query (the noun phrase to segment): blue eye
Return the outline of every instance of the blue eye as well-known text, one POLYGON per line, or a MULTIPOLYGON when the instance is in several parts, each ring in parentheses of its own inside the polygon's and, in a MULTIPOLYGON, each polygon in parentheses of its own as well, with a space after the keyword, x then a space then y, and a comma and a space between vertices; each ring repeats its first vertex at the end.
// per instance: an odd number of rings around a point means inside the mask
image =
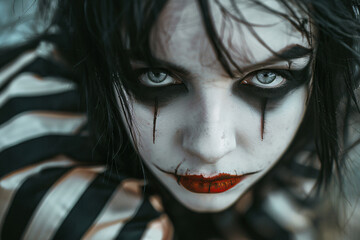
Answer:
POLYGON ((158 71, 148 71, 146 74, 149 80, 155 83, 160 83, 164 81, 168 76, 166 73, 158 71))

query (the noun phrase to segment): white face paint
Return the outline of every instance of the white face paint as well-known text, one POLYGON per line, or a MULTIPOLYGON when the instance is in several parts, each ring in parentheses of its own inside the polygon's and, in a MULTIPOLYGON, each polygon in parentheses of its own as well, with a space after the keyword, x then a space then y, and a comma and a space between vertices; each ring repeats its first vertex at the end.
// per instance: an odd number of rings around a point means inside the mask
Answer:
MULTIPOLYGON (((202 212, 218 211, 230 206, 250 187, 265 175, 283 154, 291 142, 302 120, 305 111, 308 85, 304 79, 290 79, 290 72, 303 69, 308 65, 310 58, 308 54, 290 61, 267 61, 275 56, 257 40, 247 27, 229 18, 222 29, 224 18, 214 0, 210 2, 213 19, 224 45, 244 73, 235 73, 235 78, 229 77, 219 62, 204 29, 200 13, 194 0, 169 0, 152 32, 152 49, 157 58, 165 61, 160 70, 146 69, 146 64, 134 61, 134 69, 144 68, 138 79, 150 96, 135 97, 129 96, 132 119, 138 147, 141 157, 152 172, 179 201, 192 210, 202 212), (298 81, 304 81, 296 87, 289 87, 298 81), (177 73, 172 66, 180 67, 182 71, 177 73), (278 90, 281 85, 286 90, 278 90)), ((306 39, 285 20, 266 11, 248 1, 239 1, 237 5, 249 23, 260 24, 253 28, 264 43, 276 52, 284 52, 296 46, 310 48, 306 39)), ((277 11, 285 11, 275 0, 263 1, 277 11)), ((220 1, 233 13, 227 1, 220 1)))

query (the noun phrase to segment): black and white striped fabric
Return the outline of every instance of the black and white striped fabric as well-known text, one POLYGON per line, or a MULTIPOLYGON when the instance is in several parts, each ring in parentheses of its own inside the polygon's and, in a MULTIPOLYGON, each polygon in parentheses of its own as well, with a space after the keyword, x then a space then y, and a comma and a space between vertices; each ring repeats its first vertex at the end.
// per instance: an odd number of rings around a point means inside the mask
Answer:
POLYGON ((109 170, 101 159, 96 159, 86 129, 87 119, 80 102, 76 84, 69 80, 69 75, 56 60, 53 45, 42 41, 37 49, 25 52, 0 70, 0 239, 5 240, 19 239, 34 240, 59 239, 171 239, 173 230, 169 220, 162 211, 158 198, 144 195, 142 189, 142 180, 131 179, 109 170))

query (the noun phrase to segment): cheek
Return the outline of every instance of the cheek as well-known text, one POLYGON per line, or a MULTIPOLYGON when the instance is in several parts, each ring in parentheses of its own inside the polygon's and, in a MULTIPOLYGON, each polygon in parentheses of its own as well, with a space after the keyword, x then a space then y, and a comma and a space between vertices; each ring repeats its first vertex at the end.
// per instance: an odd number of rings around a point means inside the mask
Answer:
POLYGON ((169 107, 157 106, 157 102, 155 100, 153 106, 149 105, 145 105, 134 101, 132 105, 132 122, 133 120, 136 139, 136 144, 143 159, 146 163, 150 162, 160 166, 167 166, 172 167, 171 162, 166 160, 166 156, 172 156, 176 155, 179 149, 179 138, 181 134, 181 127, 183 120, 183 113, 184 111, 179 104, 173 104, 169 107))
POLYGON ((301 87, 293 92, 288 96, 280 102, 272 103, 273 102, 268 102, 266 113, 263 145, 264 143, 264 154, 267 154, 269 156, 274 155, 274 158, 279 158, 286 149, 291 142, 296 133, 299 126, 303 118, 306 108, 305 104, 307 93, 306 87, 301 87))

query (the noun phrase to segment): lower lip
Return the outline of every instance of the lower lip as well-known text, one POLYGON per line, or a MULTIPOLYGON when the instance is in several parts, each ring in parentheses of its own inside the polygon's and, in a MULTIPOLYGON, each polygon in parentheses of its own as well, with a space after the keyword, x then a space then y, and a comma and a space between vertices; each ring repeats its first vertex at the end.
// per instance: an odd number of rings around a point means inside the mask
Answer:
POLYGON ((194 175, 178 176, 178 183, 188 190, 192 192, 199 193, 219 193, 224 192, 230 189, 236 185, 244 179, 246 175, 237 176, 226 174, 220 174, 216 176, 209 178, 205 178, 201 175, 194 175))

